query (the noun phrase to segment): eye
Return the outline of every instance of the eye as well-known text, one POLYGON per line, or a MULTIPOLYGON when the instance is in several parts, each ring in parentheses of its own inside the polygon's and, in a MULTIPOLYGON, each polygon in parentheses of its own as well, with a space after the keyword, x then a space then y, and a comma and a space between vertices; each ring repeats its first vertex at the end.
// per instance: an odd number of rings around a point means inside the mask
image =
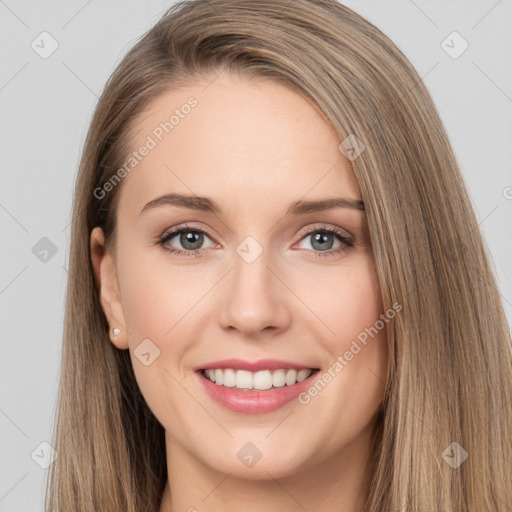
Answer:
POLYGON ((344 251, 353 246, 354 244, 353 240, 345 233, 341 230, 336 228, 328 228, 324 226, 309 231, 304 235, 299 243, 308 241, 310 247, 306 247, 306 249, 311 250, 315 253, 315 257, 332 256, 344 251))
MULTIPOLYGON (((197 227, 187 225, 183 225, 174 228, 168 231, 158 238, 157 243, 162 246, 170 253, 187 256, 199 256, 206 239, 210 240, 210 248, 216 245, 204 230, 197 227)), ((354 245, 352 238, 339 228, 329 228, 324 226, 316 227, 305 232, 302 236, 300 242, 296 245, 309 241, 309 247, 304 247, 313 253, 315 257, 333 256, 345 251, 354 245)))
POLYGON ((205 231, 199 228, 185 225, 173 229, 165 233, 159 238, 158 243, 163 246, 168 252, 186 255, 197 255, 202 247, 206 239, 210 239, 205 231), (177 244, 179 248, 175 248, 177 244))

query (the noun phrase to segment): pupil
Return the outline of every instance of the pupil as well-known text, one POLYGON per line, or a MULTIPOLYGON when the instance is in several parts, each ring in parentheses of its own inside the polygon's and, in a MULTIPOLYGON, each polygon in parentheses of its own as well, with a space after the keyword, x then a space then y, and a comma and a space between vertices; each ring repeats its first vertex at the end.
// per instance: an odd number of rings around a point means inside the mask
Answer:
POLYGON ((312 245, 315 249, 323 250, 327 250, 331 248, 332 248, 333 243, 332 239, 332 235, 327 233, 318 233, 314 235, 314 239, 312 245), (315 247, 315 243, 319 243, 320 245, 319 246, 315 247))
POLYGON ((203 240, 203 234, 196 232, 189 231, 181 234, 180 241, 184 248, 188 250, 194 250, 200 248, 202 244, 203 240))

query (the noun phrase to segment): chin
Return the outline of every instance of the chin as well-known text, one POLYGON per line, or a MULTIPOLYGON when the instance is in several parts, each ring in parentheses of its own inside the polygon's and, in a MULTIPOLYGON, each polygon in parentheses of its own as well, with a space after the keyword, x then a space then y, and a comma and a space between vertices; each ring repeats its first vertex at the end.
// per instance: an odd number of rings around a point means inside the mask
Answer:
POLYGON ((248 441, 242 443, 238 442, 232 447, 226 448, 224 455, 228 452, 229 456, 216 456, 212 461, 209 456, 206 462, 212 469, 222 473, 229 474, 235 478, 250 480, 269 480, 283 478, 299 473, 308 465, 305 453, 298 456, 297 450, 293 450, 291 444, 288 445, 288 450, 284 450, 281 442, 277 447, 269 444, 248 441))

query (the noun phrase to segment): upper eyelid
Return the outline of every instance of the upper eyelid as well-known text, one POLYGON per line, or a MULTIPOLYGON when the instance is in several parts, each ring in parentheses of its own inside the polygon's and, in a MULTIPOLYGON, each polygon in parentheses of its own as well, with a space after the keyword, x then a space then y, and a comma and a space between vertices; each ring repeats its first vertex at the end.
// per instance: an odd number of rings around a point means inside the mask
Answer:
POLYGON ((200 227, 183 225, 184 226, 177 226, 176 228, 172 228, 165 230, 159 238, 162 239, 166 239, 172 236, 173 237, 178 234, 184 231, 195 231, 200 232, 206 235, 211 238, 212 238, 207 230, 200 227))
POLYGON ((301 229, 298 234, 302 238, 309 235, 314 232, 321 231, 325 231, 330 232, 336 234, 342 234, 346 238, 351 240, 354 238, 353 235, 346 230, 340 227, 328 226, 324 223, 324 224, 320 223, 316 223, 311 226, 301 229))

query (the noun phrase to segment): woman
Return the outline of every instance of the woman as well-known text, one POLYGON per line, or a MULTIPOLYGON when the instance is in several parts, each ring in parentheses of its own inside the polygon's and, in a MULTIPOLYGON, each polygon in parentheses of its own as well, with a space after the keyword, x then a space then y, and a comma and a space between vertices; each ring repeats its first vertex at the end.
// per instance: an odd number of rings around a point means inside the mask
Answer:
POLYGON ((60 456, 50 469, 47 510, 200 511, 259 510, 372 511, 506 511, 512 509, 511 461, 512 373, 509 331, 479 231, 448 138, 427 90, 408 60, 383 33, 351 10, 331 0, 256 1, 196 0, 175 5, 128 53, 109 81, 99 101, 84 149, 76 187, 60 393, 54 445, 60 456))

